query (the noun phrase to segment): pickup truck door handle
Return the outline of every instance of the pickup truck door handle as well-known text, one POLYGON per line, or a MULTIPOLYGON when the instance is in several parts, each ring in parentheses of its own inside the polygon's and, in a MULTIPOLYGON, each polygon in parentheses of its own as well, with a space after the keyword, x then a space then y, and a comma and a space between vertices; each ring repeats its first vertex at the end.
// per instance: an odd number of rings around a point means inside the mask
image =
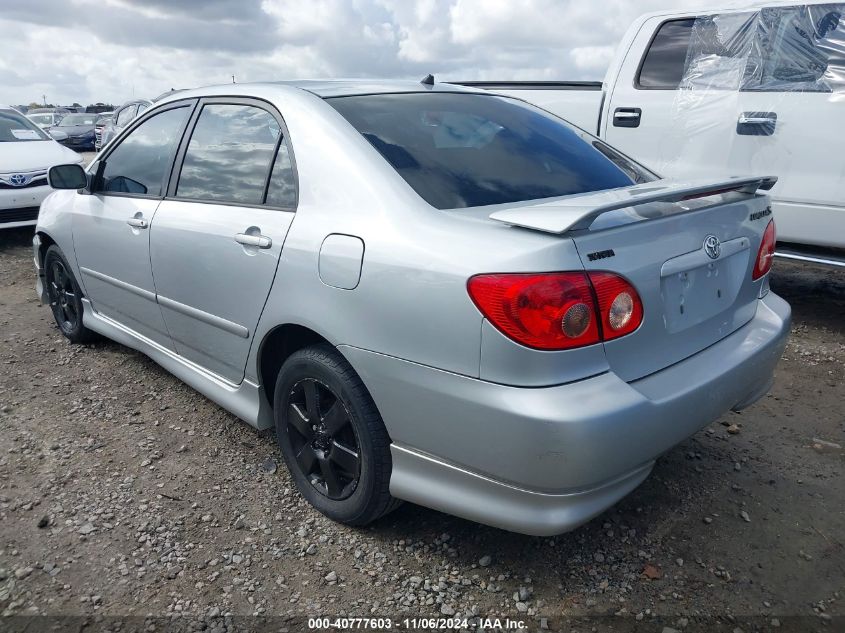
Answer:
POLYGON ((149 227, 149 222, 141 217, 135 216, 127 219, 126 222, 130 227, 141 229, 145 229, 149 227))
POLYGON ((272 238, 258 234, 258 235, 242 233, 239 233, 234 236, 234 240, 239 243, 246 246, 253 246, 262 249, 269 249, 272 245, 272 238))
POLYGON ((614 109, 613 118, 613 127, 623 127, 634 128, 639 127, 641 119, 642 112, 640 108, 621 107, 614 109))
POLYGON ((770 136, 774 133, 777 122, 777 114, 773 112, 742 112, 737 121, 736 132, 740 135, 765 136, 770 136))

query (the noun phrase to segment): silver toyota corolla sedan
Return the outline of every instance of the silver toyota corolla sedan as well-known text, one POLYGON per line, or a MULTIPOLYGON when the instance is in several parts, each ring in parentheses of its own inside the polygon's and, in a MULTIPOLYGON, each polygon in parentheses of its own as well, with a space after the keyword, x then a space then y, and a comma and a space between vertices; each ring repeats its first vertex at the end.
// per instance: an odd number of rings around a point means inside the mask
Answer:
POLYGON ((790 307, 767 286, 776 236, 766 191, 774 177, 727 177, 720 181, 666 181, 580 129, 520 100, 431 82, 311 82, 226 85, 181 92, 160 102, 130 124, 85 171, 73 165, 52 168, 49 181, 57 190, 41 206, 34 247, 39 293, 67 338, 80 344, 99 334, 141 351, 203 394, 259 429, 273 427, 292 477, 304 497, 330 518, 358 526, 371 522, 405 500, 513 531, 546 536, 571 530, 615 503, 646 479, 657 457, 729 410, 746 408, 767 392, 789 331, 790 307))

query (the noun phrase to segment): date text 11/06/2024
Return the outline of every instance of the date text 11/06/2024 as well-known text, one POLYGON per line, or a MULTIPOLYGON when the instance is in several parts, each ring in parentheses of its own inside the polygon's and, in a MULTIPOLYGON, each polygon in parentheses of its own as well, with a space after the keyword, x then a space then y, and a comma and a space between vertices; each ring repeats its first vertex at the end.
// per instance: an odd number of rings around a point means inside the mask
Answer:
POLYGON ((309 618, 308 625, 309 630, 332 629, 348 630, 355 629, 390 630, 394 628, 413 630, 458 630, 472 628, 483 630, 524 630, 526 626, 524 620, 513 620, 509 618, 475 618, 471 620, 466 618, 406 618, 399 620, 394 620, 390 618, 309 618))

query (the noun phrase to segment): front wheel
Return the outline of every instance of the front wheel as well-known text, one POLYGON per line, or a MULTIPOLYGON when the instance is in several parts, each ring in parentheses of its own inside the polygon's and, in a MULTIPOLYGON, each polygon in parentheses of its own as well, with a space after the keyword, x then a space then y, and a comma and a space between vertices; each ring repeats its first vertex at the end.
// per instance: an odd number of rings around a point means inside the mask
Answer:
POLYGON ((83 314, 82 293, 60 249, 55 244, 48 248, 44 258, 45 280, 50 306, 57 325, 64 336, 74 343, 87 343, 96 339, 98 335, 83 325, 83 314))
POLYGON ((331 345, 323 344, 303 349, 290 356, 281 369, 275 386, 274 407, 277 439, 290 473, 299 491, 314 507, 333 520, 352 525, 366 525, 397 507, 399 503, 389 494, 389 481, 391 470, 390 441, 382 420, 365 386, 347 361, 331 345))

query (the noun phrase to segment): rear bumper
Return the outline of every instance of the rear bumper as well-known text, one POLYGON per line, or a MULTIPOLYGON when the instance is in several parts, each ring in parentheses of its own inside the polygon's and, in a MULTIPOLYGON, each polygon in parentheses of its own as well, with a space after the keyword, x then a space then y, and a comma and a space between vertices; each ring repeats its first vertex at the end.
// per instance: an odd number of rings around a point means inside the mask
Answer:
POLYGON ((381 412, 394 443, 391 491, 396 497, 501 528, 536 535, 549 535, 571 530, 620 500, 646 477, 655 459, 729 410, 747 406, 767 392, 790 329, 790 307, 771 292, 759 302, 756 316, 736 332, 692 357, 642 379, 627 384, 611 372, 565 385, 542 388, 517 388, 484 382, 350 347, 340 347, 362 376, 381 412))

